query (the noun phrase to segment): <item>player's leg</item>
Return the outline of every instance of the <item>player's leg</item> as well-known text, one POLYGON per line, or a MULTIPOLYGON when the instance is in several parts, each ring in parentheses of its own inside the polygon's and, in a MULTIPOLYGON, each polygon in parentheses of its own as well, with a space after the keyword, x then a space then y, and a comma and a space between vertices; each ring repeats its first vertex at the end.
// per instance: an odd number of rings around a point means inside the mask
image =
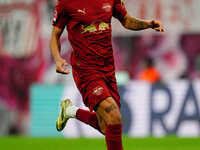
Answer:
POLYGON ((96 115, 96 112, 91 112, 87 110, 82 109, 78 109, 77 113, 76 114, 76 119, 78 119, 78 120, 91 126, 96 129, 103 134, 105 134, 105 130, 102 130, 103 126, 105 126, 102 118, 101 117, 96 115))
POLYGON ((111 97, 109 97, 100 103, 97 109, 96 113, 104 119, 106 126, 106 130, 105 135, 107 147, 108 150, 123 150, 122 141, 122 130, 121 117, 120 110, 114 99, 111 97))
MULTIPOLYGON (((98 81, 97 78, 98 74, 93 77, 97 80, 95 80, 88 85, 87 82, 88 80, 93 78, 89 75, 85 75, 83 78, 84 72, 79 73, 79 72, 76 71, 80 71, 73 68, 72 70, 74 79, 75 79, 76 84, 83 97, 83 100, 87 101, 89 109, 91 110, 95 110, 94 106, 95 107, 96 106, 103 100, 111 95, 109 90, 104 80, 104 78, 98 78, 98 81), (87 77, 89 77, 89 79, 87 80, 84 80, 85 86, 84 85, 80 86, 80 81, 78 80, 84 79, 87 77), (86 88, 86 90, 80 90, 83 89, 86 88), (78 77, 81 75, 82 75, 82 77, 78 77)), ((91 126, 98 130, 102 133, 105 134, 106 128, 106 123, 104 119, 101 115, 97 114, 94 112, 92 112, 77 108, 75 109, 73 108, 72 110, 76 110, 76 113, 73 114, 73 117, 91 126)), ((68 119, 64 119, 64 120, 60 126, 60 131, 63 129, 68 119)), ((117 87, 112 87, 112 89, 115 89, 117 87)), ((119 91, 115 91, 116 94, 119 91)), ((67 108, 66 110, 62 112, 66 112, 67 108)), ((70 115, 70 119, 71 117, 72 115, 70 115)), ((98 76, 102 77, 101 75, 98 76)), ((113 77, 115 77, 114 74, 113 77)))
POLYGON ((87 124, 91 126, 96 129, 103 134, 105 134, 105 124, 101 116, 100 117, 99 115, 97 120, 96 112, 92 112, 82 109, 79 108, 73 105, 71 101, 68 99, 61 101, 61 109, 60 113, 56 122, 56 127, 58 131, 62 131, 66 125, 67 122, 69 118, 75 118, 82 122, 87 124), (104 128, 103 129, 103 130, 100 129, 104 128))
MULTIPOLYGON (((114 74, 113 77, 111 75, 111 80, 113 81, 111 82, 108 87, 105 81, 106 80, 98 79, 100 80, 95 80, 95 82, 91 82, 90 85, 87 90, 89 93, 87 98, 87 102, 91 105, 89 105, 89 108, 91 108, 90 106, 94 106, 92 108, 91 110, 95 110, 97 112, 90 112, 85 110, 79 111, 78 112, 77 119, 78 119, 83 122, 90 125, 101 132, 101 133, 105 135, 106 131, 106 124, 111 123, 108 121, 104 119, 108 117, 106 117, 100 113, 98 113, 102 111, 100 110, 97 111, 97 109, 102 102, 103 101, 106 99, 106 101, 110 102, 110 99, 112 99, 112 104, 113 102, 116 106, 117 110, 117 116, 121 117, 121 116, 118 103, 119 103, 119 96, 117 87, 116 82, 112 82, 116 80, 114 74), (116 102, 111 96, 109 95, 113 95, 116 100, 116 102), (110 90, 109 87, 112 87, 110 90), (93 117, 92 115, 93 113, 93 117)), ((117 122, 120 124, 121 124, 121 122, 117 122)))

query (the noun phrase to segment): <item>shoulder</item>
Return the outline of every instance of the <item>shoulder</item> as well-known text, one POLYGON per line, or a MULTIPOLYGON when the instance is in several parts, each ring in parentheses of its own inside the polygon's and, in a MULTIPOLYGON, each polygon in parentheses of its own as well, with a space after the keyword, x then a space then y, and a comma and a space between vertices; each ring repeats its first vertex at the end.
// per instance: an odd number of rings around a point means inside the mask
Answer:
POLYGON ((57 0, 56 3, 56 8, 58 8, 64 10, 66 9, 67 5, 69 2, 69 0, 57 0))
POLYGON ((64 4, 68 1, 66 0, 57 0, 56 2, 56 6, 58 5, 62 6, 60 5, 64 6, 62 5, 64 4))
POLYGON ((124 0, 114 0, 115 3, 119 4, 124 5, 124 0))

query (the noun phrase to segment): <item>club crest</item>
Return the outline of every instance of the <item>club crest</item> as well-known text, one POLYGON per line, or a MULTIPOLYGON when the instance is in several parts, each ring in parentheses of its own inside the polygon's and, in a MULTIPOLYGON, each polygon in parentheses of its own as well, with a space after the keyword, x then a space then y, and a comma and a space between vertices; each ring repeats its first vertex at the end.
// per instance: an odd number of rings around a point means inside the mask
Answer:
POLYGON ((86 12, 85 8, 83 9, 78 9, 77 12, 80 13, 84 14, 85 16, 86 12))
POLYGON ((98 96, 102 94, 103 90, 103 87, 98 86, 93 89, 93 94, 98 96))

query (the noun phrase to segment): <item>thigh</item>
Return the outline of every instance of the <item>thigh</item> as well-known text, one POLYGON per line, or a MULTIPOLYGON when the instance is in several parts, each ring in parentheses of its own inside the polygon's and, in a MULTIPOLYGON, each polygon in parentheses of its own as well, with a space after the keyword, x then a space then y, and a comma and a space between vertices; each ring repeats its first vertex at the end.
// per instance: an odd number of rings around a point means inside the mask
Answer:
POLYGON ((109 114, 113 113, 117 115, 120 115, 120 110, 116 102, 112 97, 109 97, 107 98, 99 104, 99 105, 96 112, 97 115, 101 116, 102 120, 103 119, 105 123, 109 122, 109 120, 112 120, 112 115, 109 114))

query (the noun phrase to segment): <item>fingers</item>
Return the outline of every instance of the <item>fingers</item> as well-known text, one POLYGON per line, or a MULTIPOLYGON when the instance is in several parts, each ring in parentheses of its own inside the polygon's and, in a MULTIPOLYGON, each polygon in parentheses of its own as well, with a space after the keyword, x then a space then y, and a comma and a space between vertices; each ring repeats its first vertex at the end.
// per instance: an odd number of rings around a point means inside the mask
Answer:
POLYGON ((152 29, 153 29, 158 32, 165 32, 165 31, 162 25, 159 21, 153 20, 152 21, 152 29))
POLYGON ((60 59, 56 61, 56 72, 58 73, 65 74, 69 74, 70 72, 70 70, 65 67, 69 65, 67 64, 66 60, 62 59, 60 59))
POLYGON ((160 26, 160 22, 156 21, 157 20, 152 20, 151 24, 152 22, 152 27, 153 29, 161 27, 160 26))
POLYGON ((56 72, 62 74, 69 74, 70 72, 70 70, 69 69, 65 69, 61 67, 57 67, 56 72))
POLYGON ((63 61, 62 66, 68 66, 68 64, 64 59, 64 63, 63 61))
POLYGON ((154 28, 155 31, 160 32, 164 32, 166 31, 162 28, 154 28))

